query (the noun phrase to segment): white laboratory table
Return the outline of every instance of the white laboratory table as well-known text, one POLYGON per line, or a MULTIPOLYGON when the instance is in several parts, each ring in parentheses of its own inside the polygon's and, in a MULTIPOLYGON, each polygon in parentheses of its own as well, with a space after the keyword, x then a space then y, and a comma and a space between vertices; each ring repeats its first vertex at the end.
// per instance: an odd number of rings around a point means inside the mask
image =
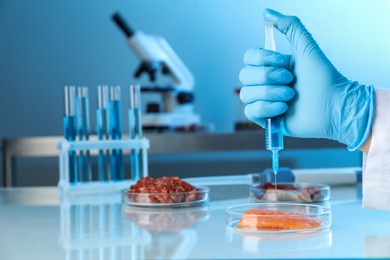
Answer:
POLYGON ((195 259, 309 259, 329 259, 390 258, 390 212, 361 209, 361 187, 353 185, 332 187, 331 194, 332 225, 330 229, 315 233, 282 235, 244 236, 228 231, 225 227, 225 207, 250 202, 248 185, 210 185, 210 202, 196 207, 169 209, 149 209, 129 207, 121 204, 119 194, 71 197, 59 201, 56 187, 20 188, 0 188, 0 259, 5 260, 32 259, 64 259, 68 260, 79 259, 195 259))

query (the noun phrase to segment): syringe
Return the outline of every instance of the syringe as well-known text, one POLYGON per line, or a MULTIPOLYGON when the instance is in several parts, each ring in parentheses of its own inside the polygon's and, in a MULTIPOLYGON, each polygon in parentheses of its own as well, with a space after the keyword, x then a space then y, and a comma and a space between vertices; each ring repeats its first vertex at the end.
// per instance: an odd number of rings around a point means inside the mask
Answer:
MULTIPOLYGON (((266 149, 272 151, 272 166, 275 176, 275 188, 277 184, 276 175, 279 169, 279 157, 278 152, 283 149, 283 145, 282 122, 282 118, 278 115, 277 117, 267 118, 265 127, 266 143, 266 149)), ((265 49, 276 51, 275 39, 274 38, 273 29, 274 23, 265 23, 265 49)))

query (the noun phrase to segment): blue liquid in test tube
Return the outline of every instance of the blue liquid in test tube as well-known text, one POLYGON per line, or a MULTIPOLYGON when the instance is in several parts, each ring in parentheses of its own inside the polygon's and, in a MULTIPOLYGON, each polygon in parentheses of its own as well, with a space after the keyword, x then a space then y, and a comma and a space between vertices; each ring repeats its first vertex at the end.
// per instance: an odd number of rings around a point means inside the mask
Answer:
MULTIPOLYGON (((111 139, 116 140, 120 140, 122 137, 122 124, 121 101, 121 90, 120 86, 111 86, 110 89, 109 113, 110 131, 111 139)), ((112 172, 112 180, 123 180, 124 178, 123 162, 122 149, 113 149, 111 158, 112 172)))
MULTIPOLYGON (((99 140, 109 140, 109 129, 108 112, 108 108, 109 90, 108 86, 98 86, 98 102, 96 114, 97 122, 97 134, 99 140)), ((112 179, 111 173, 110 156, 110 150, 99 150, 98 159, 98 177, 99 181, 108 181, 112 179)))
MULTIPOLYGON (((128 113, 129 113, 129 133, 130 139, 134 140, 138 140, 142 139, 142 130, 140 96, 140 85, 130 85, 130 105, 128 113)), ((140 149, 133 149, 131 152, 131 158, 130 156, 131 164, 131 180, 137 181, 141 178, 140 172, 141 170, 140 166, 143 164, 140 162, 141 157, 140 156, 140 149)))
MULTIPOLYGON (((77 120, 77 129, 79 140, 84 141, 89 140, 90 120, 89 113, 89 106, 88 87, 77 87, 77 104, 76 108, 77 120)), ((78 155, 79 171, 79 182, 88 182, 92 181, 92 173, 91 164, 90 151, 86 150, 81 150, 78 155)))
MULTIPOLYGON (((64 136, 67 141, 75 141, 77 132, 76 127, 77 129, 76 120, 76 88, 73 86, 65 86, 64 90, 65 90, 64 96, 65 100, 65 114, 63 119, 64 127, 64 136)), ((76 156, 76 151, 69 151, 69 163, 68 168, 69 172, 65 174, 69 174, 69 180, 70 184, 74 184, 78 182, 78 168, 76 156)))

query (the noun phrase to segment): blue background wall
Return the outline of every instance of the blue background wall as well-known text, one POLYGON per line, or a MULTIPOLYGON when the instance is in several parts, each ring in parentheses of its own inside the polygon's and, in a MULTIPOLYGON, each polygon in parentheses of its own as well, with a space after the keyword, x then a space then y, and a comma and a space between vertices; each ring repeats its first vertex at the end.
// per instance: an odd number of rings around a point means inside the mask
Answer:
MULTIPOLYGON (((147 33, 164 36, 173 47, 195 76, 196 112, 200 113, 204 122, 214 124, 217 132, 232 131, 235 120, 241 116, 241 106, 232 89, 239 86, 238 73, 242 65, 242 55, 248 47, 263 45, 262 10, 267 6, 285 13, 299 16, 331 59, 343 73, 351 79, 384 87, 390 85, 387 60, 390 55, 390 39, 387 35, 386 27, 390 22, 390 2, 385 0, 310 1, 296 0, 285 1, 237 0, 133 0, 121 1, 93 0, 39 0, 35 1, 21 0, 0 0, 0 137, 6 137, 62 134, 63 88, 64 84, 86 85, 91 86, 91 105, 95 105, 96 84, 116 84, 127 86, 134 81, 132 74, 138 64, 137 58, 128 47, 123 36, 109 18, 113 12, 120 11, 133 26, 147 33)), ((289 53, 288 43, 277 33, 277 48, 282 52, 289 53)))
MULTIPOLYGON (((203 123, 213 123, 216 132, 232 132, 235 120, 243 117, 241 105, 233 90, 239 85, 238 74, 242 66, 243 52, 253 46, 264 46, 262 10, 267 7, 289 14, 299 16, 340 71, 351 79, 381 87, 390 86, 387 60, 390 55, 390 39, 387 28, 390 23, 390 2, 385 0, 325 0, 318 1, 302 0, 279 1, 275 0, 118 0, 114 1, 102 0, 0 0, 0 139, 23 136, 62 135, 63 86, 67 84, 91 86, 91 105, 95 105, 96 92, 95 85, 106 84, 127 86, 135 81, 132 75, 139 61, 129 48, 122 34, 111 21, 112 12, 119 11, 135 27, 147 33, 164 36, 195 76, 195 111, 201 115, 203 123)), ((288 44, 282 35, 276 33, 277 49, 285 54, 290 52, 288 44)))

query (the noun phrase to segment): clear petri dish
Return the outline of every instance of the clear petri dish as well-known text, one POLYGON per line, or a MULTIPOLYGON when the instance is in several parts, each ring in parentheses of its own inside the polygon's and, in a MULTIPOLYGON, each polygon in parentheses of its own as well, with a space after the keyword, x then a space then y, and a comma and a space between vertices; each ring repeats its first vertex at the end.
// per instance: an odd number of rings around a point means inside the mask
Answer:
POLYGON ((303 233, 312 232, 330 228, 331 224, 331 210, 329 207, 310 204, 294 203, 284 203, 280 202, 276 203, 262 203, 246 204, 228 207, 226 210, 226 227, 230 230, 245 234, 246 233, 258 234, 303 233))
POLYGON ((121 191, 122 195, 122 202, 127 205, 133 206, 150 207, 181 207, 192 206, 200 204, 208 201, 209 193, 209 188, 205 187, 197 187, 196 191, 185 192, 163 193, 136 193, 131 191, 127 189, 121 191))
POLYGON ((282 182, 284 183, 279 183, 275 186, 271 183, 258 184, 251 187, 250 190, 250 195, 253 200, 257 202, 285 202, 308 203, 314 203, 326 201, 330 200, 330 186, 322 184, 300 183, 292 183, 282 182))

